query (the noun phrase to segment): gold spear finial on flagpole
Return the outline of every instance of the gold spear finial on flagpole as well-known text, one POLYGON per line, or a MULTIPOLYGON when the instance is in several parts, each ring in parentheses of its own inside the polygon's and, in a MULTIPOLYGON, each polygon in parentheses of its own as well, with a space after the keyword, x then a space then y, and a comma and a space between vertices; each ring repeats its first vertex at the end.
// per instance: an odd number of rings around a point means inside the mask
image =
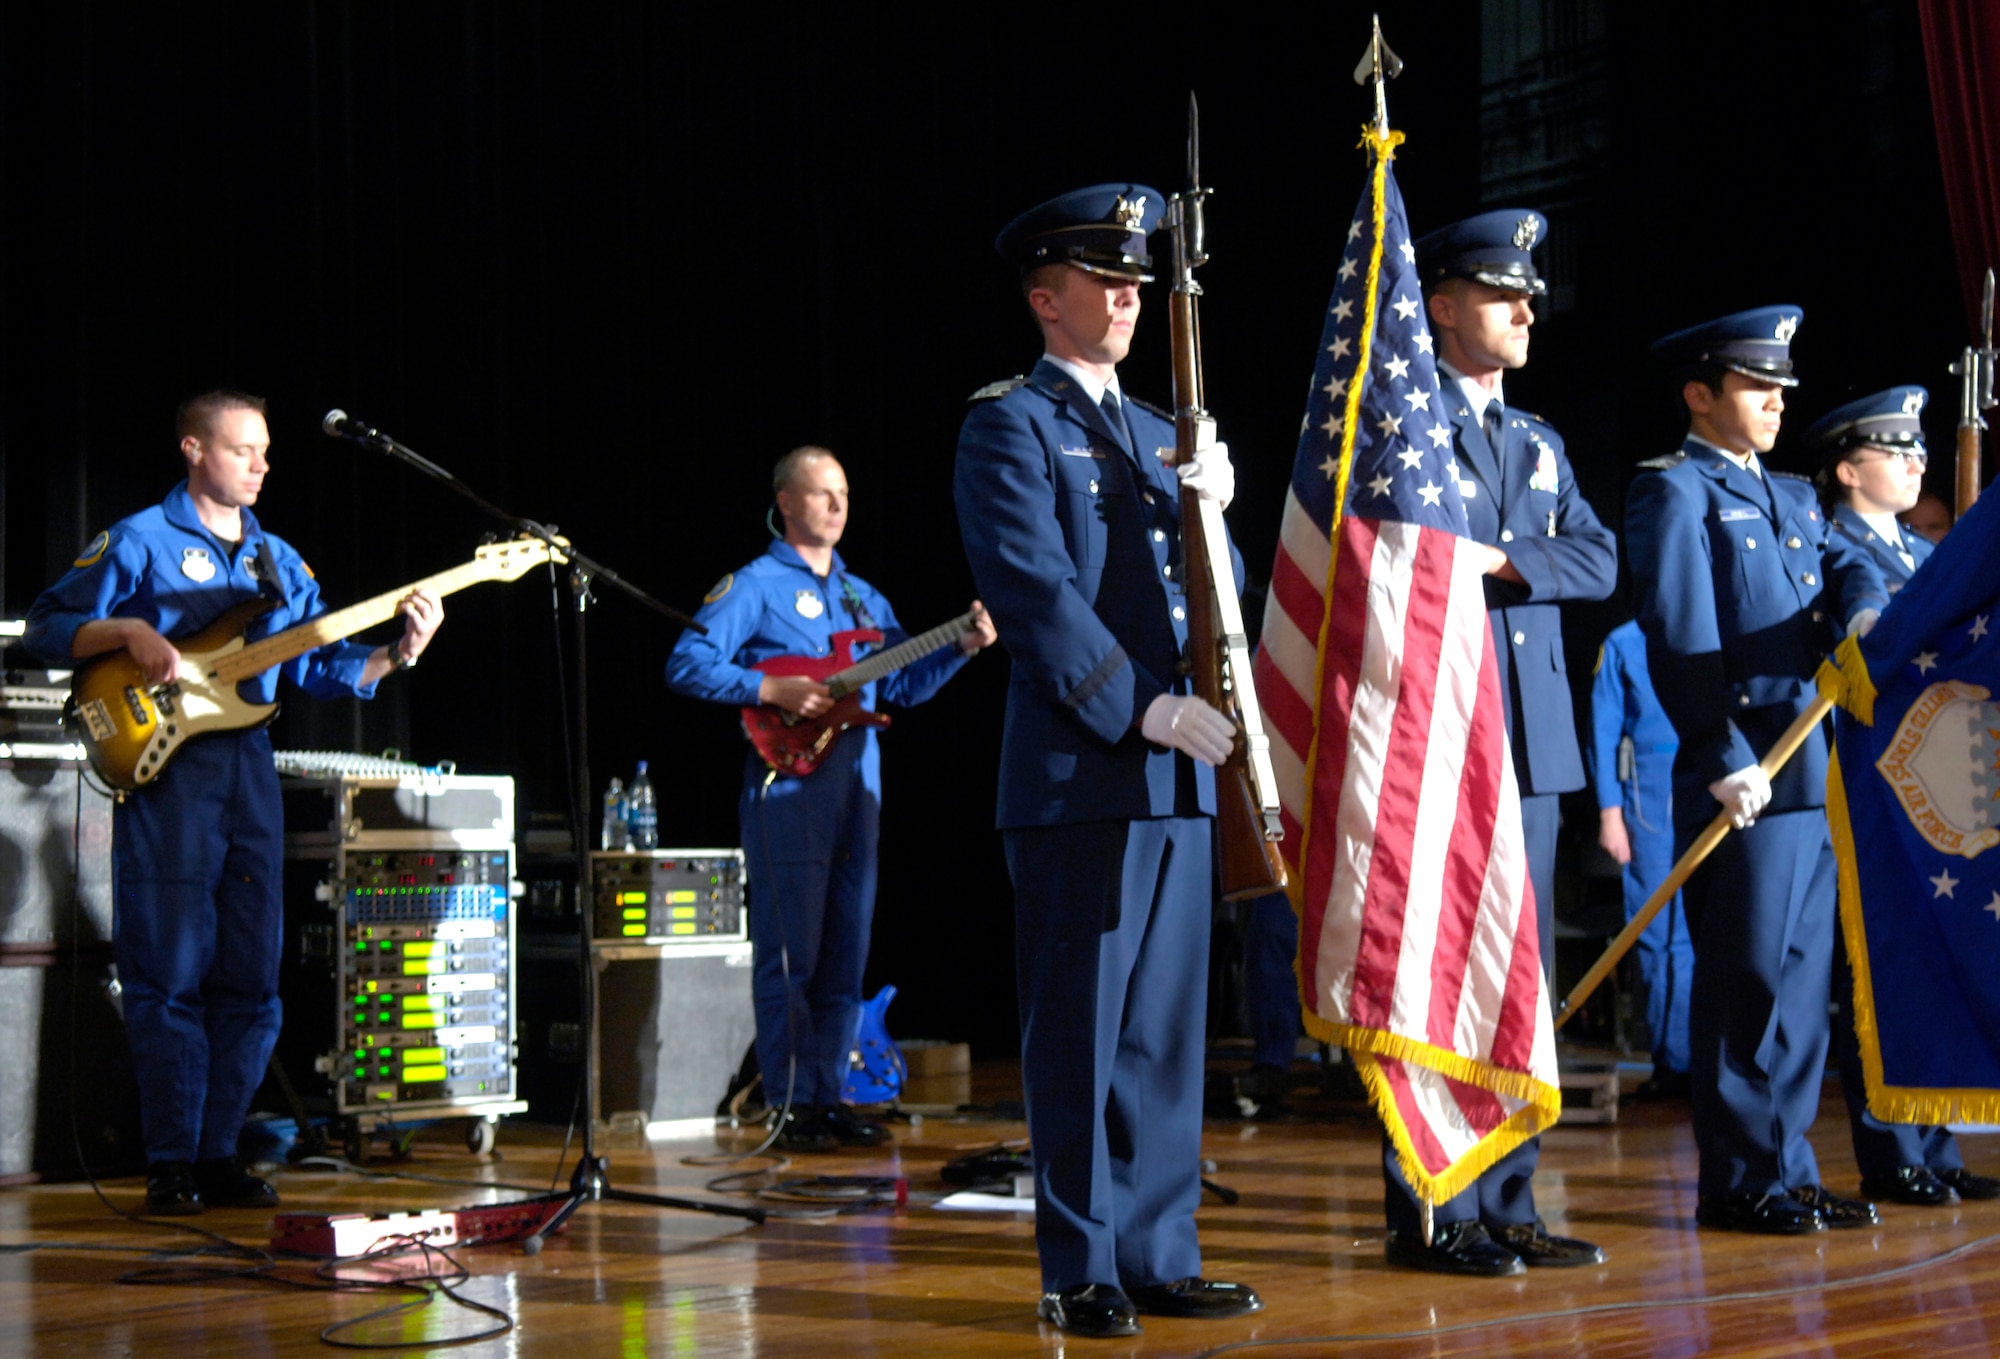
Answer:
POLYGON ((1383 38, 1378 14, 1372 16, 1372 33, 1370 47, 1364 54, 1354 73, 1355 84, 1366 85, 1373 81, 1376 110, 1375 128, 1378 136, 1385 138, 1390 130, 1386 106, 1386 80, 1401 74, 1404 65, 1383 38))

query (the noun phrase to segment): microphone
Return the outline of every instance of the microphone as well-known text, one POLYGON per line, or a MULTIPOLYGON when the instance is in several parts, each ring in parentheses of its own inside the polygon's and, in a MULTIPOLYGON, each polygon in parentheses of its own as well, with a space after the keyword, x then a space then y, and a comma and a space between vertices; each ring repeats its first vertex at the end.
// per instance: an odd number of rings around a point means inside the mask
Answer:
POLYGON ((387 437, 377 430, 348 415, 344 410, 336 408, 327 412, 322 421, 322 431, 330 437, 344 438, 363 443, 378 444, 389 442, 387 437))

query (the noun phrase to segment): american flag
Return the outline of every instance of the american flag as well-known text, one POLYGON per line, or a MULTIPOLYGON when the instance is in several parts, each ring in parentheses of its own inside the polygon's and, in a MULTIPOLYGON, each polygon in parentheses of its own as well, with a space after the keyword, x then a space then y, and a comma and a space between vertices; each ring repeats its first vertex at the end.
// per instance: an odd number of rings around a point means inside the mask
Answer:
POLYGON ((1558 1115, 1560 1102, 1551 1020, 1482 576, 1485 550, 1471 541, 1411 240, 1389 153, 1400 134, 1370 134, 1378 162, 1347 235, 1317 359, 1283 520, 1254 677, 1271 737, 1301 922, 1299 976, 1308 1029, 1352 1053, 1398 1150, 1405 1175, 1424 1198, 1440 1203, 1558 1115), (1334 513, 1344 487, 1348 513, 1334 513))

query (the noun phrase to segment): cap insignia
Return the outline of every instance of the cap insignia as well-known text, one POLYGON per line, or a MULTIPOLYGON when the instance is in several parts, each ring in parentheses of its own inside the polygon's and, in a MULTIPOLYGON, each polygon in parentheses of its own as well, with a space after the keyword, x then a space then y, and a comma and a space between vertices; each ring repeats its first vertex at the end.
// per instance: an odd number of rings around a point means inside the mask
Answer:
POLYGON ((1795 316, 1782 316, 1775 326, 1775 340, 1788 343, 1795 333, 1799 323, 1799 318, 1795 316))
POLYGON ((1511 239, 1515 247, 1524 251, 1532 249, 1539 235, 1539 223, 1534 216, 1524 216, 1518 223, 1511 239))
POLYGON ((1129 203, 1122 194, 1117 198, 1113 211, 1113 216, 1121 227, 1129 232, 1138 233, 1143 230, 1143 222, 1147 200, 1147 195, 1140 195, 1129 203))
POLYGON ((1916 391, 1910 391, 1904 396, 1902 404, 1902 414, 1910 416, 1920 415, 1924 405, 1924 394, 1916 391))

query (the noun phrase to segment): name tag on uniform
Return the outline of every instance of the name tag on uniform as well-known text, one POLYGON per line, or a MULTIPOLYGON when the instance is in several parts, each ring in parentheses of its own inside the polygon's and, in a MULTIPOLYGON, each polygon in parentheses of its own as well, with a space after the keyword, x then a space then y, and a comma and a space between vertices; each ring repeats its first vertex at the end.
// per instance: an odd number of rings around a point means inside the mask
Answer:
POLYGON ((1086 445, 1080 447, 1060 446, 1059 450, 1062 455, 1074 457, 1103 458, 1103 454, 1086 445))
POLYGON ((1718 510, 1718 521, 1724 523, 1748 520, 1756 520, 1762 517, 1759 511, 1751 508, 1737 508, 1718 510))

